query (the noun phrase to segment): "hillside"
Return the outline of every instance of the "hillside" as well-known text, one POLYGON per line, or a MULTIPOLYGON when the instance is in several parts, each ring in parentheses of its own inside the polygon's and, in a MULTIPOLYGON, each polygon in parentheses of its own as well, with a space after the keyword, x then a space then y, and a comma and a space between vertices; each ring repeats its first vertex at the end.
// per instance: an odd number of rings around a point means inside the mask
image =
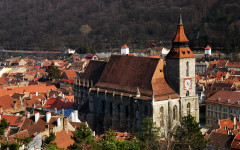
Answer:
POLYGON ((239 32, 240 28, 240 1, 232 0, 152 0, 90 0, 86 1, 80 0, 27 0, 23 1, 19 0, 1 0, 0 5, 0 44, 3 48, 20 49, 57 49, 67 47, 75 48, 85 43, 90 44, 98 50, 113 48, 119 48, 122 44, 126 43, 132 48, 145 48, 151 43, 155 43, 166 46, 170 45, 175 32, 179 14, 181 8, 185 30, 188 37, 191 41, 191 47, 203 47, 209 44, 217 48, 224 48, 230 50, 234 49, 237 50, 240 45, 239 40, 240 36, 239 32))

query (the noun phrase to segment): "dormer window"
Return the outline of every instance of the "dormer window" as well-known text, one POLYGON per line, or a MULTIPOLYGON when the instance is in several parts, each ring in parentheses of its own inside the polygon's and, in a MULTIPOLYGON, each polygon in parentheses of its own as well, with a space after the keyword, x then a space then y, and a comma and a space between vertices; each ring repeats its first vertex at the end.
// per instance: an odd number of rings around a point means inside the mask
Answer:
POLYGON ((190 51, 187 51, 188 54, 190 54, 190 51))
POLYGON ((183 51, 182 52, 185 56, 185 52, 183 51))
POLYGON ((240 100, 239 100, 235 103, 238 104, 240 103, 240 100))
POLYGON ((216 100, 219 101, 220 101, 221 97, 220 97, 216 100))
POLYGON ((230 100, 229 98, 226 102, 228 103, 230 100))

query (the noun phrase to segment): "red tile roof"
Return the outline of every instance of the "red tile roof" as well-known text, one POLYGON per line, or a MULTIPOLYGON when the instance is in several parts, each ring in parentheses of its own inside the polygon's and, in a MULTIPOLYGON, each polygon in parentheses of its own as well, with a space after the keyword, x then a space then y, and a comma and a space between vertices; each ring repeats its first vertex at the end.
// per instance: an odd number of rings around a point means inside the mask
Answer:
POLYGON ((240 62, 229 62, 226 64, 226 68, 227 67, 240 68, 240 62))
POLYGON ((189 42, 189 41, 186 36, 184 31, 184 27, 182 25, 178 25, 177 27, 177 31, 174 39, 173 42, 189 42))
POLYGON ((3 95, 5 96, 0 96, 0 106, 2 106, 3 110, 10 109, 14 108, 14 100, 16 102, 18 107, 19 107, 20 102, 18 101, 20 100, 15 100, 9 95, 3 95))
POLYGON ((48 91, 52 89, 52 90, 56 90, 57 88, 53 85, 48 85, 39 83, 41 84, 37 85, 24 86, 20 87, 15 87, 7 89, 0 89, 0 95, 5 95, 7 94, 11 96, 12 95, 15 93, 31 92, 39 92, 48 91))
POLYGON ((128 48, 126 44, 125 44, 121 47, 124 48, 128 48))
POLYGON ((74 140, 70 137, 73 137, 73 133, 69 130, 68 129, 68 134, 65 130, 61 130, 61 131, 56 133, 56 138, 55 140, 57 147, 67 149, 67 147, 74 144, 74 140))
POLYGON ((219 91, 214 94, 214 95, 210 97, 205 100, 206 103, 214 103, 222 105, 228 105, 236 107, 240 107, 240 92, 226 91, 219 91))
POLYGON ((208 44, 205 49, 211 49, 211 48, 208 44))
POLYGON ((48 99, 46 103, 42 106, 42 108, 54 110, 56 108, 58 109, 56 110, 61 110, 62 108, 65 109, 73 109, 73 101, 70 101, 66 99, 66 103, 63 99, 59 99, 51 97, 51 98, 48 99))
MULTIPOLYGON (((77 76, 76 71, 74 70, 66 70, 62 73, 65 74, 68 80, 73 80, 75 76, 76 78, 77 76)), ((63 77, 65 77, 64 75, 63 77)))

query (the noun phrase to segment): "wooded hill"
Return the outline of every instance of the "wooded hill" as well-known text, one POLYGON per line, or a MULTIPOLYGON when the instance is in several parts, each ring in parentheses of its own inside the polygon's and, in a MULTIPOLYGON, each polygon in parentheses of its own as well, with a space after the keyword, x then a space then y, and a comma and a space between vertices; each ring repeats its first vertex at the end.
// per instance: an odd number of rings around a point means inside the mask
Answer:
POLYGON ((66 47, 75 48, 82 44, 88 44, 99 50, 114 48, 118 48, 125 43, 131 48, 146 48, 150 43, 154 43, 161 45, 169 46, 175 34, 179 18, 180 7, 187 36, 191 42, 190 45, 193 48, 202 48, 209 44, 213 47, 227 50, 226 52, 233 50, 237 50, 240 46, 240 1, 236 0, 0 0, 0 44, 3 48, 20 49, 58 49, 66 47))

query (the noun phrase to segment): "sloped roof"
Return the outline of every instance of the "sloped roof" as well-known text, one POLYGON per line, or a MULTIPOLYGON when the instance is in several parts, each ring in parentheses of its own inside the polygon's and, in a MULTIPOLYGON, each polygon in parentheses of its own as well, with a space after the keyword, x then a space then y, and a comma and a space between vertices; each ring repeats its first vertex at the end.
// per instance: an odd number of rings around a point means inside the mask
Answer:
POLYGON ((237 134, 234 138, 232 142, 231 147, 233 149, 240 149, 240 133, 237 133, 237 134))
POLYGON ((210 140, 209 144, 216 147, 221 148, 230 148, 231 143, 234 137, 233 135, 229 135, 215 132, 213 131, 208 137, 209 142, 210 140))
MULTIPOLYGON (((35 121, 35 117, 33 114, 30 118, 26 118, 23 124, 19 130, 20 131, 24 130, 28 130, 28 132, 30 136, 37 132, 38 133, 45 131, 45 125, 47 124, 46 121, 46 116, 39 116, 38 122, 36 124, 35 121)), ((57 118, 58 118, 60 117, 51 116, 51 118, 48 124, 49 126, 49 128, 51 128, 57 125, 57 118)))
POLYGON ((76 71, 74 70, 65 70, 64 73, 66 74, 67 78, 67 79, 71 80, 75 78, 73 77, 77 77, 76 71))
POLYGON ((208 44, 205 49, 211 49, 211 48, 208 44))
POLYGON ((86 79, 91 81, 92 80, 94 85, 95 84, 96 84, 100 77, 107 63, 108 62, 102 61, 91 60, 88 65, 88 66, 85 71, 83 75, 83 79, 86 79))
POLYGON ((5 96, 0 96, 0 107, 1 105, 4 110, 7 109, 15 108, 14 107, 14 101, 16 101, 16 102, 18 105, 18 107, 20 102, 18 100, 14 100, 10 95, 3 95, 5 96))
POLYGON ((57 147, 67 149, 67 147, 74 144, 74 140, 70 137, 73 137, 73 133, 69 130, 68 129, 68 134, 65 130, 61 130, 61 131, 56 133, 56 138, 55 140, 57 147))
POLYGON ((51 97, 51 98, 48 99, 46 103, 42 106, 42 108, 54 110, 56 108, 58 109, 56 110, 61 110, 62 108, 65 109, 73 109, 73 101, 70 101, 66 100, 66 103, 63 99, 59 99, 51 97))
POLYGON ((1 117, 1 121, 3 118, 7 120, 7 122, 11 123, 10 124, 10 125, 15 126, 21 125, 23 122, 23 120, 24 118, 20 116, 8 115, 2 115, 1 117))
POLYGON ((178 25, 177 27, 177 31, 174 39, 173 42, 189 42, 189 41, 186 36, 184 31, 184 27, 182 25, 178 25))
POLYGON ((206 103, 214 103, 224 105, 231 105, 235 107, 240 107, 240 92, 226 91, 222 91, 222 90, 217 92, 212 96, 210 97, 205 100, 206 103), (228 102, 226 101, 229 100, 228 102))
MULTIPOLYGON (((169 86, 166 82, 164 77, 163 68, 163 62, 160 62, 160 59, 155 58, 139 57, 123 55, 112 55, 103 72, 100 78, 95 87, 99 88, 113 91, 118 92, 130 93, 136 94, 137 88, 138 87, 142 96, 148 96, 152 97, 152 95, 157 96, 164 96, 169 97, 166 95, 172 94, 176 94, 169 86), (157 68, 163 71, 159 74, 154 75, 157 68)), ((156 71, 159 72, 159 70, 156 71)))
POLYGON ((125 44, 121 47, 124 48, 128 48, 126 44, 125 44))

